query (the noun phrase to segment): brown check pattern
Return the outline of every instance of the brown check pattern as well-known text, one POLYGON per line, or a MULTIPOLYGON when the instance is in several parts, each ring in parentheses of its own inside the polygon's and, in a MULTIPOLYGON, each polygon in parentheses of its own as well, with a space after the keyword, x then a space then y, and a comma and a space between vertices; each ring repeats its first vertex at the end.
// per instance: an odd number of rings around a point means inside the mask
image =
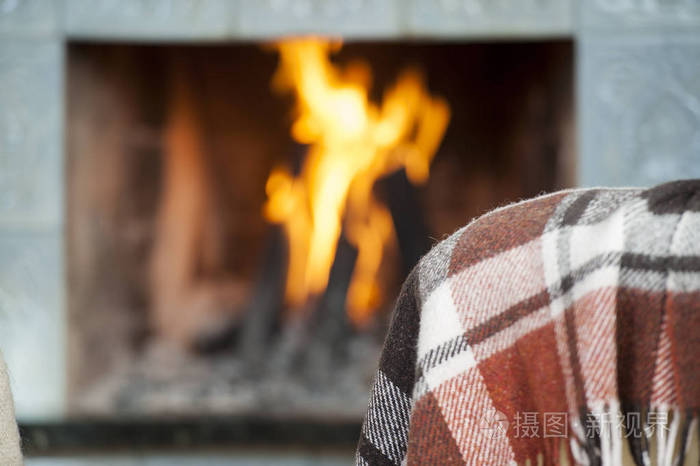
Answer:
POLYGON ((384 347, 357 452, 358 465, 439 464, 522 464, 541 455, 545 464, 559 464, 563 451, 570 464, 620 464, 623 447, 638 465, 651 464, 650 442, 659 464, 683 464, 687 447, 694 440, 700 403, 700 181, 686 179, 649 189, 587 189, 559 192, 492 211, 442 241, 417 265, 404 284, 384 347), (521 435, 523 412, 542 420, 549 413, 566 413, 565 435, 521 435), (664 427, 655 434, 648 428, 665 413, 664 427), (610 415, 620 420, 603 429, 610 415))

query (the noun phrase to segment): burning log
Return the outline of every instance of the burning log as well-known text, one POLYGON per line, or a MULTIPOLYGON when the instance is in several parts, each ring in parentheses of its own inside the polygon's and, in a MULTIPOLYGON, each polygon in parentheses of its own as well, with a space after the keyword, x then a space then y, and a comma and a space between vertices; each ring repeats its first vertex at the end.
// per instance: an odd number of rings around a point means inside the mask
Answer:
MULTIPOLYGON (((279 225, 273 225, 267 239, 264 255, 260 265, 259 272, 250 301, 243 312, 244 318, 240 329, 241 337, 236 350, 242 358, 249 372, 259 372, 263 366, 262 361, 267 354, 265 350, 270 344, 281 324, 285 302, 289 249, 289 244, 283 227, 279 225)), ((304 145, 294 143, 290 149, 293 172, 298 174, 307 149, 304 145)))
POLYGON ((317 381, 319 376, 332 374, 329 366, 334 362, 340 362, 344 359, 347 342, 352 334, 352 327, 346 313, 346 299, 357 257, 357 251, 342 235, 339 241, 329 279, 329 283, 322 296, 308 302, 304 309, 298 309, 286 320, 285 325, 272 351, 268 372, 280 375, 298 374, 308 381, 317 381))
POLYGON ((408 274, 418 261, 430 248, 429 232, 417 196, 416 189, 409 181, 404 170, 400 170, 378 181, 377 190, 386 203, 392 216, 400 253, 405 274, 408 274))
MULTIPOLYGON (((249 375, 262 375, 263 371, 280 375, 298 374, 308 383, 324 382, 318 379, 334 374, 333 368, 343 363, 347 356, 347 347, 354 330, 347 313, 347 297, 357 263, 358 251, 343 234, 339 237, 327 285, 322 295, 307 302, 304 308, 290 311, 291 316, 283 317, 288 246, 282 226, 275 226, 268 239, 265 255, 252 296, 243 313, 244 317, 237 333, 240 337, 237 350, 245 364, 249 375)), ((392 215, 404 268, 408 271, 429 248, 428 230, 424 223, 415 190, 402 170, 380 181, 377 187, 379 193, 387 204, 392 215)))
POLYGON ((346 357, 347 344, 352 334, 353 330, 346 312, 346 300, 358 254, 357 250, 342 235, 338 242, 334 262, 330 272, 328 285, 314 310, 310 323, 311 337, 305 347, 302 362, 302 369, 309 381, 318 381, 319 377, 333 375, 333 363, 341 363, 346 357))
POLYGON ((336 67, 329 58, 336 45, 326 41, 303 39, 278 43, 280 63, 272 82, 274 90, 294 93, 297 98, 296 118, 291 130, 294 139, 309 149, 296 170, 279 167, 272 170, 266 184, 267 201, 264 207, 265 218, 272 223, 282 225, 288 241, 289 254, 285 300, 292 307, 306 310, 287 321, 273 356, 271 372, 281 373, 296 367, 313 378, 315 374, 334 373, 322 370, 342 357, 353 324, 361 326, 369 322, 382 301, 382 285, 379 275, 383 255, 396 229, 405 269, 409 269, 429 247, 427 232, 410 182, 415 184, 427 181, 430 165, 449 120, 449 107, 443 99, 430 95, 419 71, 406 70, 391 88, 387 89, 380 104, 371 101, 369 89, 370 71, 364 66, 336 67), (376 182, 386 176, 388 208, 377 201, 372 190, 376 182))
MULTIPOLYGON (((393 237, 391 216, 387 208, 376 201, 372 189, 378 179, 403 169, 412 183, 425 183, 429 174, 429 167, 449 120, 449 107, 443 99, 431 95, 417 70, 405 70, 393 86, 385 91, 380 105, 370 99, 369 85, 371 72, 365 65, 338 67, 329 58, 338 45, 323 40, 301 39, 278 43, 280 63, 272 82, 273 89, 282 92, 293 92, 297 98, 296 118, 292 128, 292 136, 310 149, 297 174, 278 167, 271 172, 266 187, 268 198, 264 211, 267 221, 284 225, 290 246, 287 301, 301 307, 309 298, 323 293, 329 279, 339 238, 343 233, 357 251, 355 272, 348 290, 348 310, 354 322, 361 325, 367 322, 381 302, 381 285, 378 275, 384 250, 393 237)), ((423 231, 407 235, 403 245, 406 266, 410 267, 428 247, 423 231)), ((406 203, 411 191, 400 185, 393 205, 399 217, 393 220, 413 227, 415 222, 406 203)))

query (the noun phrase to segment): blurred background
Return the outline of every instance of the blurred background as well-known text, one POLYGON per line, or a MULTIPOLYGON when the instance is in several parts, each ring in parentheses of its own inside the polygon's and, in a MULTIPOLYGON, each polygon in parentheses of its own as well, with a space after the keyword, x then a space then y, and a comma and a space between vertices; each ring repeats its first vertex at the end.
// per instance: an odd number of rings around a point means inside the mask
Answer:
POLYGON ((350 464, 394 298, 405 276, 431 245, 489 209, 545 192, 577 186, 643 186, 700 175, 700 3, 691 0, 101 0, 0 0, 0 346, 8 365, 28 465, 350 464))

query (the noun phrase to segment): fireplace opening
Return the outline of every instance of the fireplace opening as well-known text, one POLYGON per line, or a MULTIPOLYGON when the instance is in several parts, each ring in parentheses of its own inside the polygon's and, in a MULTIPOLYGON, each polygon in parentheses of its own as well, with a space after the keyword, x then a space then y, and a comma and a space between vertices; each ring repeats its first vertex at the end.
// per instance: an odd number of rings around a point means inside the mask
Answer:
POLYGON ((416 42, 352 42, 343 45, 315 40, 309 50, 323 61, 304 61, 294 69, 295 46, 251 43, 216 45, 153 45, 70 42, 67 54, 67 214, 69 413, 74 416, 211 416, 230 414, 360 418, 366 407, 367 397, 394 298, 406 274, 430 245, 490 208, 573 184, 572 44, 567 41, 456 43, 416 42), (319 286, 306 284, 303 293, 290 292, 290 284, 314 273, 290 265, 313 263, 313 227, 323 215, 332 215, 319 286), (337 133, 321 132, 318 115, 326 111, 337 133), (286 49, 292 70, 280 79, 280 56, 286 49), (350 170, 363 175, 372 172, 371 183, 344 178, 350 170), (304 89, 306 80, 314 81, 319 105, 304 89), (367 127, 351 138, 357 121, 367 127), (329 204, 341 207, 330 214, 324 210, 329 204), (360 169, 352 164, 370 154, 360 169), (303 185, 312 179, 326 187, 303 185), (331 202, 339 190, 346 196, 331 202))

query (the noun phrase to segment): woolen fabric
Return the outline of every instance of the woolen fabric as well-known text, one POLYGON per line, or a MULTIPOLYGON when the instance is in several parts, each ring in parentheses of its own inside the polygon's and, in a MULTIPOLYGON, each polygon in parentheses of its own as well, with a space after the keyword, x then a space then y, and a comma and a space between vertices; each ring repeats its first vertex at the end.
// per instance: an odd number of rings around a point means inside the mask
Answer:
POLYGON ((440 464, 521 464, 541 458, 545 464, 559 464, 562 460, 577 464, 620 464, 624 456, 639 464, 684 464, 690 443, 697 443, 700 400, 700 180, 682 180, 647 189, 580 189, 559 192, 501 208, 480 217, 435 246, 408 277, 398 298, 373 388, 356 456, 359 465, 440 464), (554 414, 566 425, 548 425, 554 414))

